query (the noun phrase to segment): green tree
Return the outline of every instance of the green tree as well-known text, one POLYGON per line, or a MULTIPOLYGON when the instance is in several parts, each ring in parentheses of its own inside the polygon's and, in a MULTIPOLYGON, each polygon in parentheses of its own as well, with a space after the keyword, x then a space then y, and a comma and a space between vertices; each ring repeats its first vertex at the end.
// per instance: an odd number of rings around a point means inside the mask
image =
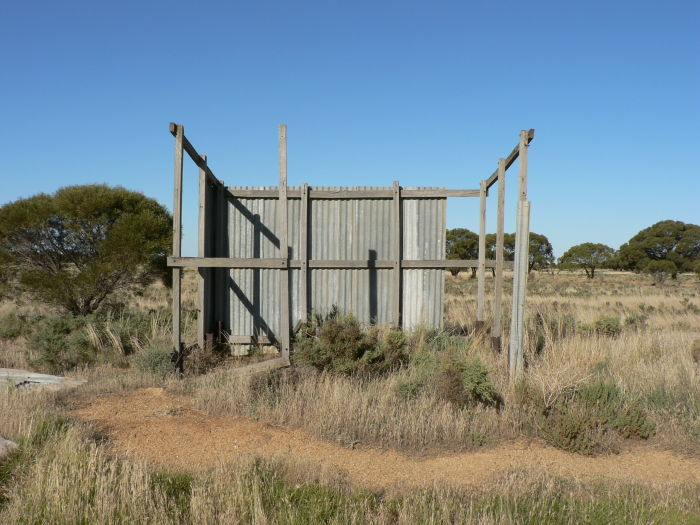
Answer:
POLYGON ((572 247, 563 254, 559 259, 560 265, 564 268, 583 268, 588 278, 593 280, 596 268, 607 267, 615 257, 615 250, 607 245, 595 243, 583 243, 572 247))
MULTIPOLYGON (((700 260, 700 226, 679 221, 666 220, 657 223, 639 232, 620 248, 617 263, 620 268, 635 271, 646 271, 646 267, 653 261, 670 261, 676 267, 671 275, 675 279, 678 272, 693 271, 696 263, 700 260)), ((671 265, 664 265, 669 270, 671 265)))
POLYGON ((5 277, 6 282, 19 292, 26 292, 41 301, 63 307, 72 313, 84 315, 94 311, 115 291, 138 290, 151 282, 157 276, 166 277, 166 258, 172 233, 172 218, 166 209, 154 200, 143 195, 120 187, 111 188, 106 185, 86 185, 61 188, 54 195, 42 194, 12 202, 0 207, 0 262, 12 277, 5 277))
POLYGON ((677 274, 677 267, 671 260, 652 260, 645 266, 643 271, 650 274, 656 282, 660 283, 666 280, 670 276, 677 274))
MULTIPOLYGON (((529 239, 528 272, 530 272, 534 269, 541 270, 553 265, 555 261, 551 244, 545 235, 530 232, 529 239)), ((504 233, 504 261, 513 261, 515 254, 515 233, 504 233)), ((486 234, 486 258, 491 259, 496 259, 496 233, 486 234)), ((476 236, 476 253, 475 257, 478 257, 478 236, 476 236)), ((492 274, 496 270, 492 268, 492 274)))
MULTIPOLYGON (((446 236, 446 259, 478 259, 478 235, 470 230, 463 228, 447 229, 446 236)), ((451 272, 454 276, 459 273, 460 269, 452 269, 451 272)), ((476 268, 472 268, 472 276, 476 275, 476 268)))

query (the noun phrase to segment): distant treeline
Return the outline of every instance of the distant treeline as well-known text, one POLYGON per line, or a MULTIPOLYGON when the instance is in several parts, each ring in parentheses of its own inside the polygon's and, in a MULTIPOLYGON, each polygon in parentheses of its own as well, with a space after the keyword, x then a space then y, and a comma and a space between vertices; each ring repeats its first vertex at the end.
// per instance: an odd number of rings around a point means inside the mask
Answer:
MULTIPOLYGON (((675 279, 680 272, 696 272, 700 276, 700 226, 671 220, 665 220, 643 229, 617 250, 604 244, 588 242, 573 246, 556 260, 551 244, 545 235, 531 232, 529 239, 529 270, 568 269, 583 269, 589 278, 594 278, 596 269, 601 268, 649 273, 659 280, 670 277, 675 279)), ((447 231, 447 243, 446 247, 448 259, 478 259, 478 234, 464 228, 456 228, 447 231)), ((504 260, 513 260, 515 248, 515 235, 507 232, 504 236, 504 260)), ((495 259, 496 245, 496 234, 487 234, 486 239, 486 258, 495 259)), ((477 269, 472 269, 473 275, 477 269)))

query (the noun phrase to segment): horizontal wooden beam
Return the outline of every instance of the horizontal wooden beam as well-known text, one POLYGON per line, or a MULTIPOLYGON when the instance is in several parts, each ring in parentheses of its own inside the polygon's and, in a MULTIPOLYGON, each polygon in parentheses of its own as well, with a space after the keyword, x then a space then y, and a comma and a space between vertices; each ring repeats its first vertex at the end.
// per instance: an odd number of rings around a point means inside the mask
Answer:
MULTIPOLYGON (((294 269, 301 268, 302 260, 290 260, 288 265, 286 259, 274 258, 235 258, 213 257, 168 257, 167 264, 172 267, 220 268, 285 269, 289 268, 294 269)), ((394 260, 309 260, 307 267, 311 269, 393 269, 396 264, 394 260)), ((449 269, 478 267, 478 260, 471 260, 441 260, 401 260, 401 266, 406 269, 449 269)), ((497 262, 493 260, 486 260, 486 267, 495 267, 497 262)), ((512 262, 504 262, 504 268, 512 269, 512 262)))
MULTIPOLYGON (((519 153, 519 144, 514 147, 514 148, 505 160, 505 169, 507 170, 515 161, 518 157, 519 153)), ((497 182, 498 178, 498 167, 490 176, 486 181, 486 189, 488 190, 491 186, 497 182)), ((527 145, 534 139, 534 129, 528 130, 528 134, 527 145)))
MULTIPOLYGON (((308 191, 308 199, 393 199, 393 189, 357 190, 316 190, 310 187, 308 191)), ((417 189, 401 191, 401 198, 417 199, 422 198, 472 197, 479 197, 479 190, 463 189, 437 189, 417 189)), ((278 189, 246 189, 234 187, 228 187, 229 194, 235 198, 261 198, 276 199, 280 196, 278 189)), ((287 189, 287 199, 301 199, 301 189, 287 189)))
POLYGON ((237 335, 231 334, 226 337, 228 343, 235 344, 254 344, 271 345, 275 343, 267 336, 261 335, 257 336, 249 335, 237 335))
POLYGON ((215 257, 168 257, 167 262, 168 266, 177 267, 212 268, 259 268, 282 269, 288 268, 287 260, 282 258, 237 258, 215 257))

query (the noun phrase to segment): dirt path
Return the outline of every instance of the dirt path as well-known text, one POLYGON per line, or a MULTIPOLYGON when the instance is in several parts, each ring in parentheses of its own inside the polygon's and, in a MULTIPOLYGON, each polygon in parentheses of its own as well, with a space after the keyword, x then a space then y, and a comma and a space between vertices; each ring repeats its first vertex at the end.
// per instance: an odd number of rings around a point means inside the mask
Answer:
POLYGON ((164 467, 185 469, 191 471, 204 470, 241 456, 252 455, 268 457, 288 454, 296 460, 308 461, 345 472, 351 482, 374 489, 382 489, 431 484, 437 482, 464 485, 482 484, 497 473, 516 468, 545 469, 551 473, 578 479, 605 478, 642 482, 661 483, 683 481, 700 482, 700 459, 683 457, 641 445, 619 455, 589 458, 532 443, 510 443, 481 451, 460 453, 424 458, 407 456, 394 451, 365 448, 352 449, 315 438, 303 431, 276 427, 247 418, 211 416, 194 409, 191 398, 171 395, 159 388, 147 388, 125 394, 101 397, 74 411, 75 415, 93 424, 108 434, 117 448, 164 467))

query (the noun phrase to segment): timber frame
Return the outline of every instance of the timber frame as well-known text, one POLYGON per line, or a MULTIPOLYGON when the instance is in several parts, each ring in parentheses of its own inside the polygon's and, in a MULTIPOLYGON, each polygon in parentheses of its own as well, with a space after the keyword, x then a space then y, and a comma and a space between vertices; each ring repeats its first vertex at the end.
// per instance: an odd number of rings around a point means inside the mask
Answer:
MULTIPOLYGON (((509 355, 510 376, 513 380, 522 372, 525 293, 529 236, 530 203, 527 199, 527 149, 534 136, 534 129, 521 131, 518 143, 507 157, 498 159, 497 168, 488 178, 481 180, 478 189, 403 189, 396 180, 390 189, 361 190, 349 189, 335 191, 317 190, 305 184, 298 190, 287 189, 287 125, 279 126, 279 185, 276 190, 228 188, 211 171, 206 156, 199 153, 185 136, 183 124, 170 123, 169 130, 175 139, 173 213, 173 249, 168 261, 173 273, 172 302, 172 340, 180 373, 184 356, 181 328, 181 285, 182 269, 188 267, 197 268, 199 273, 199 301, 200 313, 206 298, 205 272, 215 268, 261 268, 278 270, 282 328, 278 343, 280 353, 279 357, 237 369, 242 374, 288 366, 290 362, 289 269, 300 269, 302 282, 306 281, 307 270, 315 268, 355 269, 394 269, 393 326, 401 327, 401 291, 402 269, 477 269, 477 298, 476 329, 485 330, 485 268, 494 268, 493 315, 490 331, 494 349, 500 352, 502 347, 502 301, 504 268, 513 269, 513 287, 509 355), (395 224, 401 226, 401 199, 431 199, 449 197, 476 197, 480 199, 478 260, 412 260, 401 257, 401 234, 395 236, 395 252, 400 256, 391 260, 310 260, 305 248, 306 234, 303 229, 302 258, 290 259, 287 252, 287 204, 289 199, 301 199, 305 206, 311 199, 389 199, 393 201, 395 224), (219 195, 227 194, 240 198, 279 199, 277 223, 280 240, 279 256, 275 258, 249 258, 205 257, 205 215, 207 186, 216 190, 219 195), (181 257, 182 210, 183 152, 187 154, 199 169, 199 220, 198 257, 181 257), (504 221, 506 170, 520 158, 516 224, 515 254, 513 263, 504 261, 504 221), (486 260, 486 204, 490 188, 497 183, 497 217, 496 260, 486 260)), ((199 322, 198 343, 201 347, 212 342, 212 334, 207 334, 199 322)), ((306 315, 306 287, 303 286, 302 310, 306 315)), ((265 336, 255 342, 272 343, 265 336)), ((251 343, 249 339, 239 336, 240 342, 251 343)))

